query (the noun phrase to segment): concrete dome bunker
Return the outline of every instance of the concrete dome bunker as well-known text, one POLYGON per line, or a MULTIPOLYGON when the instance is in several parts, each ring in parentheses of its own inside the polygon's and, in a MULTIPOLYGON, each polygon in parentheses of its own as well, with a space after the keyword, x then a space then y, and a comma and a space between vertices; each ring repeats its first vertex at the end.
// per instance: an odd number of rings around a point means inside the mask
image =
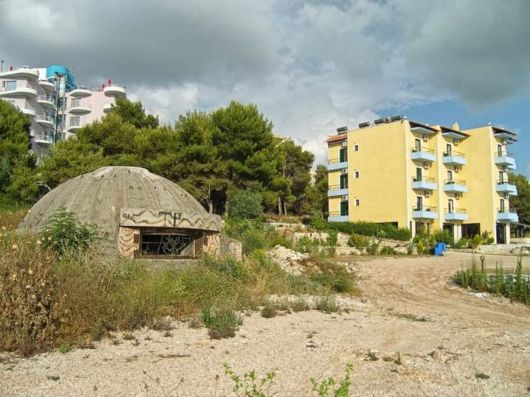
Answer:
POLYGON ((220 235, 221 219, 218 215, 209 214, 199 202, 186 191, 176 184, 143 168, 117 166, 119 167, 104 167, 68 180, 51 191, 38 201, 20 224, 19 230, 26 232, 39 232, 44 228, 49 218, 61 208, 73 213, 82 222, 95 225, 102 236, 101 244, 104 252, 131 258, 173 258, 192 259, 203 253, 219 256, 230 255, 241 258, 241 242, 220 235))

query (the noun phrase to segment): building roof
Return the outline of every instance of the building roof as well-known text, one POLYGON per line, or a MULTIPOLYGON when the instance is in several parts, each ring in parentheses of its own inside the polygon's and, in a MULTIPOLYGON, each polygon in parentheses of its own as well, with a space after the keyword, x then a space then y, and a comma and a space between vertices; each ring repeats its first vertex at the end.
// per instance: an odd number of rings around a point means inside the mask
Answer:
POLYGON ((111 246, 116 248, 120 221, 120 214, 123 209, 132 209, 136 210, 147 209, 163 212, 179 213, 180 217, 174 227, 188 229, 219 231, 221 224, 220 216, 209 214, 193 196, 176 184, 143 168, 135 167, 104 167, 69 180, 52 190, 36 203, 20 225, 19 230, 30 232, 37 232, 43 229, 48 219, 58 210, 62 208, 73 213, 80 221, 95 225, 108 242, 112 242, 111 246))
POLYGON ((343 141, 347 139, 347 133, 343 133, 329 137, 327 141, 325 141, 329 144, 330 143, 340 142, 343 141))
POLYGON ((410 127, 412 131, 426 134, 428 135, 435 134, 439 131, 436 128, 429 126, 425 124, 409 120, 410 127))
POLYGON ((502 128, 493 126, 492 129, 495 137, 503 139, 506 139, 509 143, 513 143, 517 141, 517 134, 515 133, 502 128))
POLYGON ((440 126, 441 132, 442 130, 442 135, 446 137, 450 137, 454 139, 461 140, 462 140, 469 137, 470 135, 461 131, 451 128, 443 126, 440 126))

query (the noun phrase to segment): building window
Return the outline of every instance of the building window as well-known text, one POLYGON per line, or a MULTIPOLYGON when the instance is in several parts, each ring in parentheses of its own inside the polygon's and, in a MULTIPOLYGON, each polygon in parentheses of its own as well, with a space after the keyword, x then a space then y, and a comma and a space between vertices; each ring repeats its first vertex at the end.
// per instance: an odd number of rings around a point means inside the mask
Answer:
POLYGON ((453 213, 454 211, 454 200, 452 199, 448 199, 448 213, 453 213))
POLYGON ((361 199, 357 198, 355 200, 355 206, 358 206, 356 207, 360 206, 360 200, 361 199))
POLYGON ((355 172, 354 170, 354 175, 357 180, 360 176, 360 173, 357 169, 355 172))
POLYGON ((343 216, 347 216, 348 214, 348 201, 341 201, 340 206, 340 215, 343 216))
POLYGON ((448 170, 447 173, 447 178, 448 182, 452 182, 453 180, 453 172, 452 170, 448 170))
POLYGON ((417 196, 416 206, 416 210, 421 211, 423 208, 423 197, 421 196, 417 196))
POLYGON ((353 148, 355 152, 358 152, 359 150, 359 145, 357 144, 355 144, 353 148))
POLYGON ((142 232, 141 241, 141 251, 142 255, 154 255, 161 256, 159 255, 179 256, 183 255, 183 251, 189 248, 193 241, 191 236, 184 234, 143 234, 142 232))
POLYGON ((416 152, 420 152, 421 150, 421 140, 416 138, 415 141, 415 150, 416 152))
POLYGON ((341 148, 339 151, 339 161, 342 162, 346 162, 347 160, 347 149, 345 148, 341 148))
POLYGON ((500 199, 500 207, 499 211, 502 213, 506 212, 505 211, 505 201, 504 199, 500 199))
POLYGON ((418 167, 416 169, 416 174, 415 181, 422 181, 422 175, 423 171, 422 168, 418 167))
POLYGON ((499 171, 499 183, 504 183, 504 173, 501 171, 499 171))
POLYGON ((70 117, 70 126, 72 126, 77 127, 75 126, 80 126, 80 116, 74 116, 70 117))
POLYGON ((340 189, 347 189, 348 187, 348 175, 346 174, 342 174, 344 175, 340 175, 340 189))
POLYGON ((452 145, 450 144, 446 144, 446 156, 451 156, 452 154, 452 145))
POLYGON ((502 156, 503 154, 502 146, 503 145, 499 144, 497 145, 498 155, 498 156, 502 156))
POLYGON ((4 81, 2 82, 2 86, 4 91, 11 91, 16 89, 16 80, 12 80, 8 81, 4 81))

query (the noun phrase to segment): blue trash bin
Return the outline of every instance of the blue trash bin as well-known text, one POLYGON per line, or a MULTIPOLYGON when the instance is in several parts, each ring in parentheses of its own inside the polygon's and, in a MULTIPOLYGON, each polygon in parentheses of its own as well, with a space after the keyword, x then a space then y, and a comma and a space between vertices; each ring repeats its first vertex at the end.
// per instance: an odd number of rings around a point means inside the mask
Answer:
POLYGON ((434 251, 435 256, 442 256, 444 251, 448 250, 447 249, 447 244, 443 242, 437 242, 435 246, 434 251))

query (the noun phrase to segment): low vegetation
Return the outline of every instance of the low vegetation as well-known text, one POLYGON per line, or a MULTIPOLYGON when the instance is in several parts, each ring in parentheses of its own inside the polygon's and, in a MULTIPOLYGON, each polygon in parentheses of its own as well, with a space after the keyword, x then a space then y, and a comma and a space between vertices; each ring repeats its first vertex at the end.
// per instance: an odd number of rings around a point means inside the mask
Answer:
MULTIPOLYGON (((313 295, 329 297, 320 310, 328 312, 336 311, 331 296, 336 293, 356 293, 353 276, 329 260, 314 258, 314 270, 298 276, 288 274, 268 258, 262 250, 286 238, 260 225, 256 227, 233 225, 231 231, 241 233, 247 257, 242 261, 204 257, 196 264, 181 268, 169 267, 154 269, 145 264, 123 259, 102 257, 87 241, 97 241, 95 231, 88 226, 79 223, 67 213, 59 212, 39 239, 6 231, 0 236, 0 349, 28 354, 53 347, 78 345, 108 336, 111 331, 130 330, 145 326, 160 329, 161 320, 167 316, 178 319, 200 319, 212 338, 233 337, 243 319, 237 314, 246 310, 257 310, 265 304, 271 295, 313 295)), ((292 305, 292 310, 304 310, 309 306, 296 300, 292 305)))
POLYGON ((530 272, 523 270, 522 256, 519 256, 514 273, 506 273, 502 267, 497 265, 494 271, 486 268, 485 263, 485 256, 480 256, 481 263, 479 267, 474 259, 469 268, 458 272, 454 277, 454 281, 459 285, 465 288, 471 288, 477 291, 491 293, 504 296, 508 298, 512 301, 518 301, 530 306, 530 272))
POLYGON ((410 240, 412 236, 410 230, 406 228, 398 228, 392 224, 384 223, 360 222, 329 222, 317 217, 313 217, 309 222, 311 226, 317 230, 325 231, 329 232, 330 231, 352 234, 354 233, 358 235, 376 237, 404 241, 410 240))

